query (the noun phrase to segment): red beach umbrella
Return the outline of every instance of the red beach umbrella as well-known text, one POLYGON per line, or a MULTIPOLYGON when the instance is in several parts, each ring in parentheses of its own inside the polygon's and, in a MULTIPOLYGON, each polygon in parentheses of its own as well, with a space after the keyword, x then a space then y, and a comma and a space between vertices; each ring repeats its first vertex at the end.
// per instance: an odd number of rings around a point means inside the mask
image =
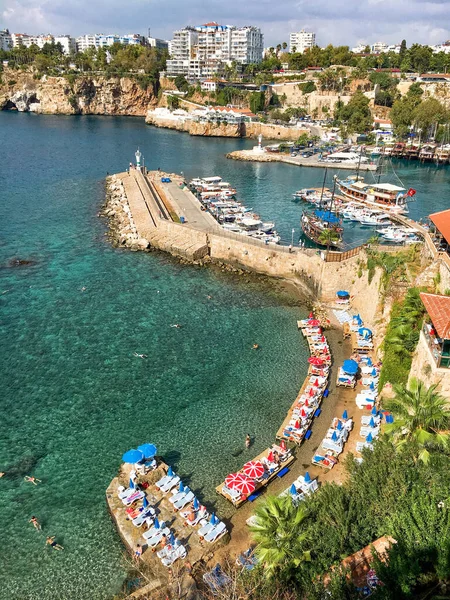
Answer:
POLYGON ((310 312, 309 317, 310 319, 314 318, 314 316, 313 312, 310 312))
POLYGON ((226 477, 225 481, 225 485, 229 488, 235 488, 236 484, 242 481, 242 480, 246 480, 246 477, 241 473, 232 473, 226 477))
POLYGON ((300 413, 301 417, 304 418, 308 415, 307 414, 303 408, 300 413))
POLYGON ((319 386, 319 382, 317 378, 316 379, 314 383, 314 386, 317 387, 319 386))
POLYGON ((294 427, 298 429, 300 428, 300 424, 299 420, 297 420, 294 425, 294 427))
POLYGON ((312 397, 314 396, 314 389, 311 387, 309 391, 309 396, 312 397))
POLYGON ((309 407, 309 402, 307 399, 304 403, 305 408, 306 407, 309 407))
POLYGON ((267 457, 267 459, 269 462, 273 462, 274 456, 273 457, 273 453, 274 452, 270 451, 267 457))
POLYGON ((326 342, 326 339, 324 335, 322 335, 321 340, 322 343, 326 342))
POLYGON ((243 471, 248 477, 252 479, 256 479, 260 477, 264 474, 264 467, 260 461, 250 461, 243 466, 243 471))
POLYGON ((284 452, 285 451, 287 450, 287 446, 285 440, 283 440, 280 442, 280 446, 284 452))
POLYGON ((308 360, 308 362, 314 366, 322 366, 324 361, 321 358, 312 356, 308 360))
POLYGON ((241 492, 242 494, 247 495, 252 493, 255 489, 256 485, 254 481, 248 478, 245 478, 234 486, 234 490, 235 489, 241 492))
POLYGON ((319 320, 315 319, 311 319, 310 321, 309 319, 309 326, 312 327, 317 327, 321 324, 319 320))

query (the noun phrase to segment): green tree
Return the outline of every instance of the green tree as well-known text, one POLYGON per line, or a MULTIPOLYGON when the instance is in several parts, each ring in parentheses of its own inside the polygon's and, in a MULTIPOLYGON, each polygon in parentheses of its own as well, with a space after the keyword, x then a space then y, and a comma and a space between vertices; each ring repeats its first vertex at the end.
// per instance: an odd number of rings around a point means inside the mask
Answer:
POLYGON ((253 92, 250 96, 250 110, 255 114, 262 111, 264 109, 265 101, 265 96, 263 92, 253 92))
POLYGON ((338 233, 334 230, 329 228, 325 228, 320 234, 319 238, 319 242, 327 247, 327 249, 332 245, 339 241, 339 237, 338 233))
POLYGON ((179 91, 187 91, 189 85, 184 75, 179 75, 175 77, 174 82, 174 83, 176 87, 179 91))
POLYGON ((418 451, 418 459, 426 464, 430 461, 430 450, 447 450, 450 434, 446 432, 450 426, 450 409, 445 398, 436 392, 436 384, 426 388, 424 382, 412 377, 409 388, 403 385, 394 385, 395 397, 384 403, 385 408, 393 413, 395 419, 393 423, 386 425, 386 433, 392 437, 397 449, 411 442, 418 451))
POLYGON ((336 104, 335 115, 338 121, 343 121, 346 125, 347 133, 363 133, 369 131, 372 126, 372 117, 369 105, 369 99, 360 91, 356 91, 347 105, 345 105, 341 102, 336 104))
POLYGON ((413 119, 418 128, 422 130, 424 137, 433 125, 437 124, 442 124, 448 122, 449 118, 449 114, 444 105, 439 102, 436 98, 428 98, 419 104, 418 104, 414 111, 413 119))
POLYGON ((289 495, 280 497, 269 496, 265 502, 257 507, 255 511, 256 522, 250 527, 253 537, 257 544, 255 552, 264 567, 263 575, 269 579, 278 576, 285 580, 291 579, 296 569, 302 562, 311 560, 310 554, 306 547, 308 539, 305 533, 305 523, 307 514, 303 506, 294 507, 291 497, 289 495))
POLYGON ((283 50, 286 50, 287 46, 287 43, 285 42, 283 42, 282 45, 283 50))

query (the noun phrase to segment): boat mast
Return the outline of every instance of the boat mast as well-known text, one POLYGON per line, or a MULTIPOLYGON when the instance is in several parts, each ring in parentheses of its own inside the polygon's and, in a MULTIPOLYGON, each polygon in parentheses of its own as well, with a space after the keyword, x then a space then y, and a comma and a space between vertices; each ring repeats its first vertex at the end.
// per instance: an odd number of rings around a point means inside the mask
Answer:
POLYGON ((322 202, 324 190, 325 183, 326 181, 327 171, 328 167, 326 165, 325 170, 325 172, 322 187, 320 199, 319 208, 322 209, 322 202))
POLYGON ((360 166, 361 164, 362 151, 362 147, 361 145, 360 150, 359 160, 358 162, 356 174, 356 181, 358 181, 359 177, 360 166))
MULTIPOLYGON (((334 182, 331 199, 329 210, 327 211, 329 215, 330 218, 331 216, 333 206, 333 202, 335 193, 337 177, 337 175, 334 175, 334 182)), ((329 219, 327 222, 327 227, 329 224, 329 219)))
POLYGON ((382 169, 384 154, 384 150, 383 148, 383 153, 381 154, 380 159, 378 166, 379 171, 378 174, 378 180, 377 182, 379 185, 381 177, 382 169))

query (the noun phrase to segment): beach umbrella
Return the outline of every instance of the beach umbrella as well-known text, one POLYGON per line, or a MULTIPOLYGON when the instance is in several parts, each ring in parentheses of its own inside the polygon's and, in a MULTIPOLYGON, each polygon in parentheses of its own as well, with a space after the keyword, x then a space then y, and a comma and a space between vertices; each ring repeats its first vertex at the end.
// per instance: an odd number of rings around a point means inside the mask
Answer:
POLYGON ((132 478, 130 478, 129 483, 129 487, 130 489, 134 489, 135 488, 135 484, 132 478))
POLYGON ((169 477, 173 477, 174 473, 173 475, 173 470, 171 466, 169 466, 167 473, 167 474, 169 477))
POLYGON ((156 529, 160 529, 160 524, 158 518, 155 516, 153 524, 153 527, 156 529))
POLYGON ((367 364, 368 366, 372 366, 373 362, 372 364, 372 360, 369 356, 367 359, 367 364))
POLYGON ((133 464, 137 463, 143 460, 144 456, 142 452, 140 450, 132 449, 128 451, 122 456, 122 460, 124 463, 133 464))
POLYGON ((298 429, 300 428, 300 424, 299 420, 296 420, 295 425, 294 423, 294 428, 298 429))
POLYGON ((143 501, 143 508, 148 508, 146 507, 150 504, 149 503, 146 496, 144 496, 143 501))
POLYGON ((348 292, 344 290, 340 290, 335 294, 340 298, 344 298, 348 296, 349 296, 349 292, 348 292))
POLYGON ((321 341, 323 343, 327 342, 326 341, 326 337, 323 335, 322 334, 321 341))
POLYGON ((283 440, 280 442, 280 446, 284 452, 287 450, 287 446, 285 440, 283 440))
POLYGON ((309 407, 309 402, 307 398, 304 403, 305 408, 306 407, 309 407))
POLYGON ((309 363, 314 366, 322 366, 324 362, 323 359, 322 359, 318 357, 310 357, 308 360, 309 363))
POLYGON ((263 464, 259 461, 250 461, 243 466, 243 472, 250 478, 255 479, 261 478, 264 473, 264 468, 263 464))
POLYGON ((348 420, 348 415, 347 410, 344 410, 343 415, 342 413, 342 418, 346 420, 347 418, 348 420))
POLYGON ((241 473, 232 473, 226 477, 225 481, 225 485, 229 488, 234 488, 235 484, 242 480, 242 479, 246 477, 241 473))
POLYGON ((175 543, 175 538, 173 532, 171 532, 170 535, 169 539, 169 543, 172 547, 175 543))
POLYGON ((314 391, 313 387, 310 387, 309 392, 309 396, 312 397, 314 396, 314 391))
POLYGON ((217 525, 219 523, 219 519, 216 516, 214 512, 211 514, 210 523, 213 525, 217 525))
POLYGON ((377 410, 375 406, 376 405, 374 405, 371 412, 372 415, 376 416, 378 411, 377 410))
POLYGON ((317 319, 310 319, 309 324, 310 327, 317 327, 321 325, 321 322, 317 319))
POLYGON ((316 377, 315 383, 314 381, 314 386, 317 387, 319 386, 319 381, 316 377))
POLYGON ((305 483, 309 483, 311 482, 311 478, 309 472, 307 471, 304 476, 304 481, 305 483))
POLYGON ((294 484, 295 483, 293 483, 290 488, 290 491, 291 495, 295 495, 297 494, 297 490, 294 484))
POLYGON ((194 496, 193 506, 194 510, 198 510, 199 508, 199 503, 197 498, 195 497, 194 496))
POLYGON ((366 438, 366 442, 371 443, 373 440, 372 434, 370 432, 366 438))
POLYGON ((313 312, 310 312, 309 316, 309 320, 310 319, 314 318, 314 316, 313 312))
POLYGON ((138 450, 142 452, 145 458, 152 458, 156 455, 157 451, 157 447, 153 444, 147 443, 140 446, 138 446, 138 450))
POLYGON ((377 372, 375 368, 374 367, 371 373, 371 374, 373 377, 377 376, 377 372))
POLYGON ((343 426, 340 420, 339 419, 337 426, 337 430, 340 431, 342 430, 343 426))
POLYGON ((246 495, 250 494, 255 491, 256 485, 254 481, 249 478, 246 478, 246 480, 243 480, 236 484, 234 488, 235 489, 246 495))
POLYGON ((359 328, 358 333, 361 336, 367 339, 368 338, 372 337, 372 332, 370 329, 366 328, 362 327, 364 328, 359 328))
POLYGON ((358 363, 351 359, 349 359, 344 361, 343 366, 342 368, 345 373, 350 375, 354 375, 357 373, 358 369, 358 363))
POLYGON ((273 457, 273 453, 274 452, 270 451, 267 457, 267 459, 269 462, 273 462, 274 456, 273 457))
POLYGON ((335 430, 334 432, 333 430, 332 438, 331 438, 333 442, 337 442, 338 441, 338 437, 335 430))
POLYGON ((180 480, 178 487, 178 491, 180 492, 184 492, 185 490, 184 486, 182 481, 180 480))
POLYGON ((375 427, 375 423, 373 417, 371 417, 369 424, 370 427, 373 428, 375 427))
POLYGON ((375 389, 375 386, 373 380, 370 384, 369 390, 370 389, 372 391, 376 390, 375 389))
POLYGON ((304 418, 308 415, 307 414, 306 411, 302 408, 301 412, 300 413, 301 417, 304 418))

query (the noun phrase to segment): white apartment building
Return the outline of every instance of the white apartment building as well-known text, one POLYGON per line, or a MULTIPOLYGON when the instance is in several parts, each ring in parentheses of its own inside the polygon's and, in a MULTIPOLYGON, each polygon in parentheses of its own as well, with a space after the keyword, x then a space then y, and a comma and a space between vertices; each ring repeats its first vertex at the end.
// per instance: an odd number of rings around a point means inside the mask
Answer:
POLYGON ((110 34, 89 34, 87 35, 76 37, 76 48, 78 52, 83 52, 89 48, 96 48, 94 49, 109 47, 115 43, 119 43, 125 45, 141 45, 145 43, 145 38, 138 34, 128 34, 124 35, 110 34))
POLYGON ((70 55, 69 54, 76 51, 76 46, 75 39, 68 35, 60 35, 54 36, 49 34, 45 35, 42 34, 37 36, 17 33, 11 35, 13 47, 17 47, 21 46, 28 47, 35 45, 42 49, 46 43, 51 44, 61 43, 64 54, 70 55))
POLYGON ((386 43, 381 42, 377 42, 371 45, 371 52, 374 54, 378 54, 387 52, 389 47, 386 43))
POLYGON ((148 37, 147 37, 146 41, 148 46, 163 50, 169 50, 169 45, 168 41, 156 38, 148 37))
POLYGON ((289 53, 290 52, 304 53, 306 49, 310 49, 316 45, 316 34, 313 32, 306 32, 304 29, 299 32, 294 32, 290 33, 289 53))
POLYGON ((175 32, 170 47, 171 60, 167 61, 167 72, 169 76, 183 75, 196 78, 213 76, 219 74, 223 69, 225 65, 235 61, 242 65, 261 62, 263 53, 263 35, 258 27, 249 26, 240 28, 211 22, 194 28, 190 27, 175 32))
POLYGON ((12 37, 8 29, 4 29, 6 30, 0 30, 0 49, 5 51, 9 51, 13 46, 13 42, 12 37))
POLYGON ((74 38, 69 35, 58 35, 54 37, 54 44, 61 44, 61 46, 65 55, 69 55, 76 52, 76 42, 74 38))

